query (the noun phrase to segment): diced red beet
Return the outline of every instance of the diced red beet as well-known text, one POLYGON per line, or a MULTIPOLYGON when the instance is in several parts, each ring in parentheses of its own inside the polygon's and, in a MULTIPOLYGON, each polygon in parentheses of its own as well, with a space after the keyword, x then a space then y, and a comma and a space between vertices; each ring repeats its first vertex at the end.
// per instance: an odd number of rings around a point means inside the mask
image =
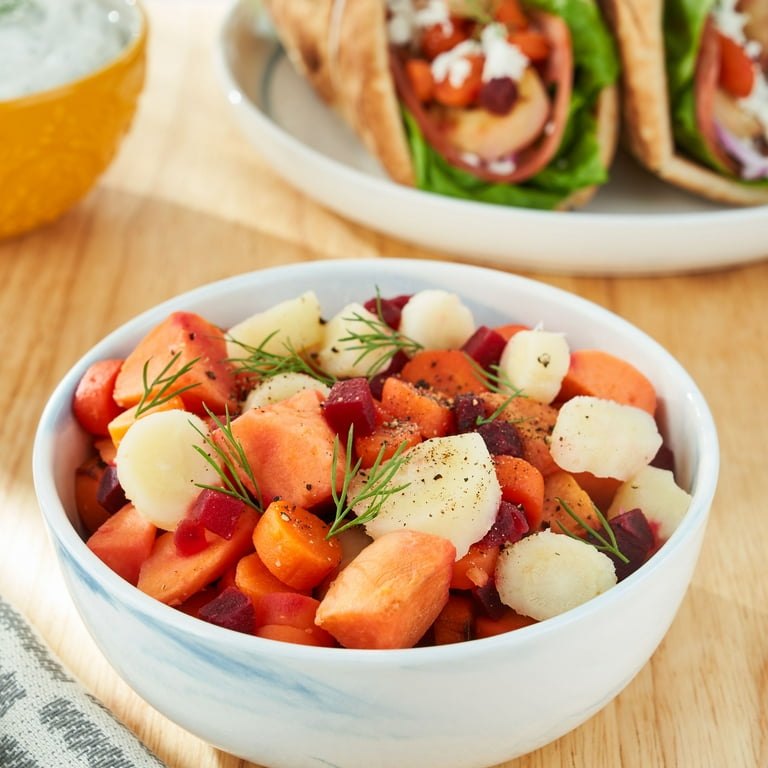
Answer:
POLYGON ((401 295, 396 297, 387 299, 379 297, 372 298, 365 302, 363 306, 369 311, 378 316, 389 326, 396 330, 399 328, 402 309, 410 299, 412 295, 401 295))
POLYGON ((497 365, 507 342, 498 331, 483 325, 477 328, 470 338, 465 342, 461 349, 481 367, 487 370, 493 365, 497 365))
POLYGON ((462 433, 472 431, 477 427, 478 418, 484 418, 484 407, 480 399, 472 394, 458 394, 454 400, 454 413, 457 432, 462 433))
POLYGON ((367 379, 360 377, 335 382, 323 406, 324 415, 331 428, 342 437, 346 439, 351 425, 354 427, 354 433, 357 437, 368 435, 373 431, 376 425, 376 406, 367 379))
POLYGON ((244 502, 222 491, 206 488, 201 491, 196 500, 191 513, 192 518, 199 521, 206 529, 227 540, 231 539, 244 508, 244 502))
POLYGON ((472 590, 472 595, 484 613, 491 619, 500 619, 507 610, 507 606, 503 604, 500 598, 494 582, 492 580, 481 587, 477 587, 472 590))
POLYGON ((608 522, 613 531, 618 549, 630 562, 626 563, 610 552, 605 552, 614 562, 618 582, 622 580, 638 569, 649 557, 655 546, 655 537, 647 519, 643 512, 638 507, 621 513, 608 522))
POLYGON ((523 458, 523 444, 518 431, 514 424, 506 421, 495 420, 478 426, 476 431, 481 435, 491 455, 507 455, 523 458))
POLYGON ((205 528, 200 521, 189 516, 187 516, 178 523, 174 533, 174 542, 177 552, 183 556, 190 556, 196 554, 201 551, 208 545, 205 536, 205 528))
POLYGON ((96 497, 99 504, 109 513, 113 514, 123 508, 127 502, 127 499, 118 478, 116 465, 108 464, 101 476, 97 490, 96 497))
POLYGON ((387 378, 400 372, 409 359, 406 353, 399 349, 392 357, 386 369, 374 375, 369 381, 369 385, 373 397, 377 399, 381 399, 384 382, 387 378))
POLYGON ((255 611, 252 599, 235 587, 226 587, 218 596, 200 608, 198 612, 198 617, 208 622, 225 628, 244 633, 253 634, 255 625, 255 611))
POLYGON ((501 500, 496 520, 480 542, 485 545, 490 547, 502 545, 506 543, 513 543, 521 539, 529 530, 529 525, 525 513, 519 506, 507 501, 501 500))
POLYGON ((673 471, 675 466, 674 455, 671 448, 663 443, 653 460, 650 462, 653 467, 673 471))

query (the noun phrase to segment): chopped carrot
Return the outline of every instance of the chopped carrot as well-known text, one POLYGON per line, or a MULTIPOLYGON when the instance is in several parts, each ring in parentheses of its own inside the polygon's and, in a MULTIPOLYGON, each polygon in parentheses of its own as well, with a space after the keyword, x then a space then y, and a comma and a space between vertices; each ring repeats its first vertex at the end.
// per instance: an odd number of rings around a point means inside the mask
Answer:
POLYGON ((136 408, 132 407, 122 412, 109 422, 108 431, 115 449, 117 448, 128 430, 137 420, 151 413, 172 410, 185 410, 185 406, 184 402, 180 396, 175 395, 170 398, 149 408, 136 417, 136 408))
POLYGON ((119 414, 122 409, 114 400, 113 395, 116 380, 123 363, 123 359, 109 359, 95 362, 89 367, 81 378, 76 387, 73 399, 73 412, 80 425, 88 432, 94 435, 108 435, 107 426, 112 419, 119 414))
POLYGON ((400 373, 402 379, 420 387, 428 386, 449 397, 467 393, 478 393, 487 392, 488 388, 466 354, 460 350, 426 350, 418 352, 406 363, 400 373))
POLYGON ((265 565, 257 552, 252 552, 241 558, 233 570, 233 585, 253 600, 256 605, 264 595, 275 592, 291 592, 295 590, 276 577, 265 565))
MULTIPOLYGON (((526 397, 515 397, 506 404, 499 418, 514 423, 523 444, 523 457, 545 476, 559 469, 551 455, 549 448, 550 439, 559 411, 554 407, 526 397)), ((491 393, 483 396, 487 417, 508 399, 506 395, 491 393)))
POLYGON ((518 332, 522 330, 530 330, 530 326, 521 324, 511 323, 498 326, 494 329, 503 336, 507 341, 518 332))
POLYGON ((524 459, 508 455, 499 455, 494 457, 494 467, 501 487, 503 499, 517 505, 522 505, 531 531, 537 530, 541 524, 544 499, 544 478, 541 472, 529 462, 524 459))
POLYGON ((206 408, 215 413, 224 413, 227 405, 231 409, 237 404, 237 388, 233 366, 227 362, 226 342, 222 330, 198 315, 187 312, 174 312, 147 334, 127 357, 116 379, 114 393, 115 401, 125 409, 137 404, 144 393, 145 365, 147 383, 152 384, 162 373, 162 378, 177 377, 166 394, 179 392, 188 410, 200 416, 206 416, 206 408), (189 366, 189 370, 182 373, 184 366, 189 366))
POLYGON ((560 470, 545 477, 544 501, 542 513, 543 522, 554 532, 563 533, 560 524, 569 531, 581 537, 586 537, 587 531, 566 510, 563 503, 582 520, 595 530, 599 530, 601 526, 589 496, 570 473, 560 470))
POLYGON ((405 444, 405 450, 421 442, 423 438, 416 422, 389 417, 385 414, 371 434, 354 438, 355 453, 361 461, 361 467, 366 468, 372 467, 383 447, 382 460, 389 459, 396 452, 400 445, 405 444))
POLYGON ((497 618, 492 618, 484 614, 478 614, 475 620, 474 629, 474 635, 476 639, 484 638, 494 636, 537 623, 534 619, 517 613, 510 608, 505 611, 501 617, 497 618))
POLYGON ((109 516, 108 512, 99 502, 97 496, 100 480, 107 466, 98 455, 89 458, 77 467, 75 474, 75 503, 79 517, 89 535, 96 531, 106 520, 109 516))
POLYGON ((313 597, 289 590, 271 592, 261 597, 255 604, 255 632, 257 636, 304 644, 330 647, 336 644, 335 639, 325 630, 316 625, 315 618, 320 602, 313 597), (290 629, 295 631, 286 633, 283 629, 290 629))
POLYGON ((405 64, 405 73, 415 96, 418 101, 422 103, 427 103, 432 99, 434 88, 434 79, 430 63, 423 59, 413 58, 407 60, 405 64))
POLYGON ((256 513, 245 505, 230 540, 206 530, 205 535, 208 546, 193 555, 185 556, 178 553, 174 540, 174 531, 167 531, 158 537, 150 554, 141 567, 137 585, 140 590, 166 604, 173 606, 179 605, 214 581, 220 578, 243 556, 252 550, 252 534, 256 521, 256 513))
POLYGON ((157 531, 156 527, 141 516, 132 504, 128 504, 110 517, 87 539, 86 544, 90 550, 115 572, 133 585, 137 584, 141 567, 152 551, 157 531))
POLYGON ((473 600, 467 596, 451 594, 442 610, 436 619, 432 628, 434 645, 443 645, 467 641, 472 639, 475 612, 473 600))
MULTIPOLYGON (((332 495, 332 474, 335 434, 324 417, 321 405, 324 396, 318 391, 307 389, 277 403, 248 410, 231 422, 231 435, 240 443, 255 478, 263 503, 267 504, 277 497, 296 506, 311 507, 328 501, 332 495)), ((335 480, 338 490, 343 482, 346 440, 341 440, 335 480)), ((222 430, 215 430, 211 437, 224 452, 232 456, 233 446, 222 430)), ((241 463, 234 458, 241 480, 252 493, 257 491, 241 463)))
POLYGON ((573 473, 573 477, 579 485, 589 496, 594 503, 602 512, 606 512, 609 507, 618 488, 623 483, 619 479, 607 477, 598 477, 588 472, 580 472, 578 473, 573 473))
POLYGON ((399 529, 377 538, 356 557, 337 577, 322 600, 317 612, 316 623, 332 634, 341 645, 350 648, 390 649, 413 647, 428 630, 448 600, 451 575, 456 554, 454 545, 445 538, 409 529, 399 529))
POLYGON ((624 404, 641 408, 654 415, 656 407, 656 393, 653 384, 635 366, 624 360, 602 350, 586 349, 572 352, 568 371, 563 379, 557 400, 563 402, 575 396, 586 395, 609 399, 624 404))
POLYGON ((318 627, 298 627, 287 625, 270 624, 272 625, 263 625, 255 630, 254 634, 259 637, 283 642, 320 647, 334 647, 336 643, 332 635, 318 627))
POLYGON ((255 549, 265 566, 275 577, 295 590, 307 590, 316 586, 341 562, 342 548, 336 538, 326 539, 330 527, 316 515, 305 509, 284 501, 273 501, 263 513, 253 531, 253 542, 255 549))
POLYGON ((506 25, 511 28, 525 28, 529 22, 518 0, 496 0, 496 6, 493 13, 494 19, 498 22, 506 25))
POLYGON ((501 546, 486 546, 477 542, 470 545, 468 552, 454 563, 452 571, 451 589, 468 590, 478 587, 485 587, 491 579, 495 569, 501 546))
POLYGON ((389 377, 384 382, 381 399, 382 409, 396 419, 402 421, 411 421, 418 425, 422 437, 426 439, 448 435, 453 429, 454 418, 450 405, 431 389, 418 387, 397 377, 389 377))
POLYGON ((95 449, 105 464, 109 464, 114 463, 116 456, 116 448, 111 437, 106 436, 95 438, 93 444, 95 449))
POLYGON ((469 71, 466 77, 457 85, 452 82, 451 78, 447 76, 441 80, 436 80, 434 87, 434 100, 441 105, 448 107, 466 107, 476 102, 482 85, 482 75, 484 63, 484 57, 470 54, 464 57, 469 66, 469 71))
POLYGON ((213 600, 219 593, 216 587, 212 586, 208 586, 192 595, 182 603, 175 607, 182 612, 191 616, 197 617, 199 610, 213 600))

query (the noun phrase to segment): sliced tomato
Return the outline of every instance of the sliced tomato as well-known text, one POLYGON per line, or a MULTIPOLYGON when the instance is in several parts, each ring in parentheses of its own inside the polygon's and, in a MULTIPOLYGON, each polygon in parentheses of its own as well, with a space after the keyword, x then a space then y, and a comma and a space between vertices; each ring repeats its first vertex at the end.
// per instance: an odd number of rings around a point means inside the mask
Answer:
POLYGON ((755 79, 755 68, 754 64, 741 45, 732 39, 718 32, 720 48, 720 65, 718 81, 721 87, 737 98, 745 98, 751 93, 755 79))
POLYGON ((445 107, 466 107, 476 102, 482 86, 482 75, 484 63, 484 57, 477 55, 463 57, 469 63, 469 72, 459 85, 453 85, 448 77, 435 83, 434 92, 434 100, 445 107))
POLYGON ((427 60, 432 60, 442 53, 447 52, 463 41, 469 38, 469 25, 467 20, 451 16, 449 23, 438 23, 423 29, 421 41, 421 49, 427 60))
POLYGON ((532 28, 528 28, 511 32, 507 38, 509 43, 517 46, 528 59, 534 62, 539 62, 546 61, 550 53, 550 45, 545 35, 541 32, 532 28))
POLYGON ((405 71, 411 87, 416 98, 422 103, 427 103, 433 98, 435 83, 430 64, 426 60, 415 58, 406 61, 405 66, 405 71))

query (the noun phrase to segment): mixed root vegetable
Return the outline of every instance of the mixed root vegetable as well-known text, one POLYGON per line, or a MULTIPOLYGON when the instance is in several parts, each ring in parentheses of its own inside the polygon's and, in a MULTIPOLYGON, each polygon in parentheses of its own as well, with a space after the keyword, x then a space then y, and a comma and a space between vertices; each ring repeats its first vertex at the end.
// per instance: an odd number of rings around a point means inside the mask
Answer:
POLYGON ((477 326, 468 307, 454 294, 432 288, 409 295, 352 302, 327 319, 311 290, 223 330, 194 312, 174 312, 152 330, 125 359, 98 361, 87 370, 74 393, 73 414, 92 438, 93 454, 75 470, 76 503, 90 550, 127 582, 167 605, 211 623, 264 638, 311 645, 379 649, 453 643, 491 636, 551 618, 598 596, 639 568, 669 537, 686 512, 691 497, 674 480, 673 458, 657 427, 655 388, 634 365, 598 349, 571 349, 566 334, 532 325, 477 326))

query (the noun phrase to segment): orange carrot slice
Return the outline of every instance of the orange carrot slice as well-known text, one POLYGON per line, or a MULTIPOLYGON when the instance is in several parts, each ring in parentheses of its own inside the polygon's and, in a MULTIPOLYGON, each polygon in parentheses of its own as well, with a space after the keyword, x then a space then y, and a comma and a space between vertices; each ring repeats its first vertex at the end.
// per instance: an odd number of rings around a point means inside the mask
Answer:
POLYGON ((488 388, 483 381, 465 353, 460 350, 425 350, 415 354, 405 365, 400 373, 402 379, 420 387, 428 386, 449 397, 453 397, 459 394, 488 392, 488 388))
POLYGON ((250 597, 255 605, 266 595, 275 592, 290 592, 295 590, 273 575, 263 562, 257 552, 252 552, 241 558, 233 570, 232 585, 250 597))
POLYGON ((426 439, 446 435, 453 431, 453 414, 449 405, 430 389, 417 387, 408 382, 396 377, 389 377, 383 384, 381 402, 382 408, 394 418, 403 421, 411 421, 417 424, 422 437, 426 439))
POLYGON ((88 368, 76 386, 72 405, 74 414, 77 420, 84 429, 94 435, 108 435, 107 426, 112 419, 119 414, 122 409, 113 398, 115 382, 123 363, 122 359, 99 360, 88 368))
POLYGON ((468 553, 454 563, 450 585, 452 589, 465 590, 486 586, 493 575, 500 550, 500 546, 488 546, 475 543, 469 546, 468 553))
POLYGON ((563 503, 567 504, 568 508, 591 527, 596 530, 600 530, 601 525, 592 505, 592 500, 571 474, 561 470, 545 477, 544 500, 542 514, 543 522, 548 524, 552 532, 562 533, 561 523, 568 531, 585 538, 588 532, 565 510, 563 503))
POLYGON ((451 594, 442 610, 435 621, 432 628, 434 645, 441 645, 462 642, 472 639, 474 620, 474 604, 471 598, 461 595, 451 594))
POLYGON ((526 516, 531 531, 537 530, 541 524, 544 499, 544 478, 541 472, 529 462, 524 459, 508 455, 499 455, 494 457, 494 466, 502 491, 502 498, 507 501, 522 506, 526 516))

